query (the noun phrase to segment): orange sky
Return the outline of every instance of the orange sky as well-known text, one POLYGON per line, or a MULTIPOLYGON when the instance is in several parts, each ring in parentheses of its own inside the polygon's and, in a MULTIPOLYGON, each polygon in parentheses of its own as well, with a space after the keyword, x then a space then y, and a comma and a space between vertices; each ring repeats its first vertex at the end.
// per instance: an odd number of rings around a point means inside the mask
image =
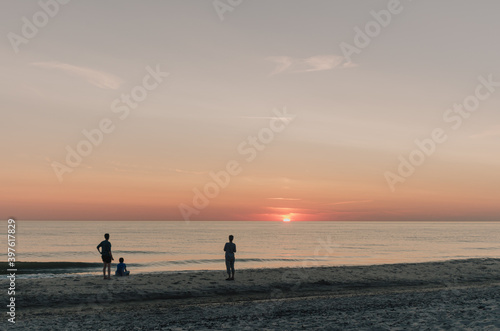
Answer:
MULTIPOLYGON (((437 4, 407 3, 394 21, 351 57, 342 50, 342 43, 355 44, 355 29, 371 21, 370 10, 384 10, 386 2, 324 2, 313 6, 301 1, 283 11, 278 3, 245 4, 221 21, 212 6, 185 2, 123 5, 118 14, 112 2, 99 6, 84 2, 69 4, 34 37, 14 47, 8 38, 0 47, 2 118, 0 126, 3 161, 0 176, 0 208, 6 217, 34 220, 241 220, 343 221, 476 221, 500 220, 499 138, 500 134, 500 48, 488 36, 500 28, 496 5, 453 4, 454 15, 449 15, 451 2, 437 4), (446 142, 433 142, 433 152, 426 155, 414 141, 429 141, 437 128, 446 136, 446 142), (401 174, 401 158, 407 161, 412 156, 424 158, 408 177, 401 174), (226 172, 222 186, 209 174, 226 172), (204 193, 206 186, 211 197, 200 198, 198 191, 204 193), (387 173, 400 178, 390 184, 387 173), (91 12, 93 23, 87 24, 91 12)), ((0 13, 5 32, 22 34, 22 16, 31 17, 39 8, 37 3, 12 2, 0 13)))

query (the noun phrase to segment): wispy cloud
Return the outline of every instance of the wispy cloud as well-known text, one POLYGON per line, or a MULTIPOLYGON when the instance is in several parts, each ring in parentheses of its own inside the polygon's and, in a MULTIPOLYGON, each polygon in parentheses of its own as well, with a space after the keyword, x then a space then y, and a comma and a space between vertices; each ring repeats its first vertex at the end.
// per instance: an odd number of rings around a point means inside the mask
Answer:
POLYGON ((338 55, 319 55, 306 58, 294 58, 287 56, 268 57, 267 60, 275 63, 276 65, 275 69, 269 75, 274 75, 282 73, 300 73, 318 71, 331 70, 338 67, 342 67, 346 68, 355 67, 356 65, 351 62, 346 61, 345 57, 338 55))
POLYGON ((300 201, 303 199, 289 198, 284 198, 279 197, 275 198, 269 198, 267 199, 274 200, 279 200, 294 201, 300 201))
POLYGON ((489 137, 500 136, 500 126, 496 126, 498 127, 493 127, 492 129, 486 130, 482 132, 475 134, 471 135, 470 138, 480 138, 489 137))
POLYGON ((100 88, 105 89, 111 89, 115 90, 119 88, 124 81, 115 75, 84 67, 81 67, 65 63, 57 62, 37 62, 35 63, 31 63, 31 65, 43 68, 54 69, 61 70, 70 75, 82 78, 88 82, 100 88))
POLYGON ((109 163, 111 168, 115 171, 128 172, 132 172, 155 173, 160 173, 171 172, 187 174, 196 175, 203 175, 208 173, 208 171, 196 171, 192 170, 175 168, 161 167, 149 165, 139 164, 134 164, 124 163, 115 161, 111 161, 107 163, 109 163))
POLYGON ((328 204, 330 205, 336 205, 347 204, 362 203, 371 202, 374 200, 355 200, 351 201, 344 201, 332 203, 328 204))
POLYGON ((269 120, 278 118, 278 119, 290 121, 294 119, 295 118, 290 116, 288 117, 280 117, 262 116, 240 116, 237 118, 248 119, 262 119, 269 120))
POLYGON ((175 169, 170 168, 167 170, 172 171, 179 173, 193 174, 198 175, 206 174, 208 172, 204 171, 193 171, 189 170, 175 169))
POLYGON ((294 61, 291 57, 284 56, 281 56, 277 57, 269 57, 266 59, 270 61, 276 63, 276 67, 270 75, 274 75, 283 72, 288 69, 292 66, 294 61))

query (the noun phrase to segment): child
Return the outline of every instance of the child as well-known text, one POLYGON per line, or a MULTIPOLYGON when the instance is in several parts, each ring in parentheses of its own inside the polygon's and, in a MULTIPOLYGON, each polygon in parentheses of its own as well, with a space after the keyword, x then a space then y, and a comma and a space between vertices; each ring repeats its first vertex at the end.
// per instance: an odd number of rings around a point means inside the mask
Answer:
POLYGON ((126 265, 123 258, 120 258, 119 261, 120 262, 117 266, 117 269, 115 273, 116 276, 128 276, 130 273, 130 271, 127 271, 126 265))

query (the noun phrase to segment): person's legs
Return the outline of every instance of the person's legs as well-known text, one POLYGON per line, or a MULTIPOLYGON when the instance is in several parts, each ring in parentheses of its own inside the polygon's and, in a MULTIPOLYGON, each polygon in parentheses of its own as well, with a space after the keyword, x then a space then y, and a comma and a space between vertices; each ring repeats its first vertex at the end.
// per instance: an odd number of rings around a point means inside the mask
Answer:
POLYGON ((107 263, 108 271, 108 279, 110 279, 110 273, 111 263, 107 263))
POLYGON ((230 267, 232 275, 231 274, 231 279, 235 280, 234 279, 235 270, 234 268, 235 258, 232 258, 230 262, 230 267))
POLYGON ((228 258, 226 258, 225 263, 226 263, 226 267, 228 276, 228 279, 226 280, 230 280, 231 276, 231 270, 230 259, 228 258))
POLYGON ((104 280, 106 277, 106 264, 107 263, 103 262, 103 274, 104 280))

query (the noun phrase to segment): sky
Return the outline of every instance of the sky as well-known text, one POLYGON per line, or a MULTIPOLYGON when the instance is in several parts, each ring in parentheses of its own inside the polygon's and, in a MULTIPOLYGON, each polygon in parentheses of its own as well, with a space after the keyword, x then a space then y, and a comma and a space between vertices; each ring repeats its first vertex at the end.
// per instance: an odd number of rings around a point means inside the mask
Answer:
POLYGON ((1 2, 0 6, 1 30, 0 56, 1 140, 0 203, 1 217, 31 220, 180 220, 339 221, 500 221, 500 152, 500 45, 496 40, 500 26, 498 1, 353 1, 239 0, 193 1, 94 1, 42 0, 1 2))

